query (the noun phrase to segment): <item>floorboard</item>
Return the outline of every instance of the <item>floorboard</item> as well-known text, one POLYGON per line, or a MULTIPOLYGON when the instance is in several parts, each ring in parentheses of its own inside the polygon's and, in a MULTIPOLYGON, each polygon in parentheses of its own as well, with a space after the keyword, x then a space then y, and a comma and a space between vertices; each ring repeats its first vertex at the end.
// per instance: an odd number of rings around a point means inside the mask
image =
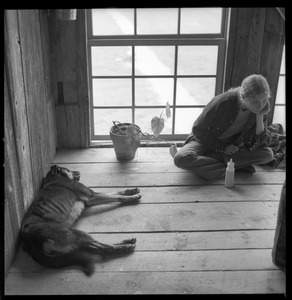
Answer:
POLYGON ((64 271, 59 271, 48 273, 26 273, 25 275, 18 273, 14 273, 10 274, 10 280, 14 282, 14 285, 9 285, 6 290, 6 294, 21 295, 71 295, 126 294, 209 294, 282 294, 285 287, 285 276, 280 270, 256 270, 254 271, 217 271, 195 272, 165 272, 161 271, 155 272, 95 272, 91 278, 85 278, 81 272, 75 273, 67 273, 64 271), (33 283, 36 288, 30 287, 33 283))
POLYGON ((278 203, 274 202, 269 202, 265 203, 261 202, 221 202, 219 203, 207 202, 205 203, 177 203, 166 204, 162 203, 156 204, 117 205, 107 205, 92 207, 84 212, 84 218, 79 219, 76 224, 76 228, 86 231, 93 232, 117 232, 121 231, 128 232, 180 231, 223 230, 266 229, 274 229, 276 224, 276 216, 278 207, 278 203))
POLYGON ((81 269, 75 266, 58 270, 48 269, 37 264, 21 248, 5 281, 5 295, 92 294, 280 294, 285 293, 285 274, 272 263, 271 257, 281 189, 286 176, 285 169, 276 169, 266 166, 256 167, 256 174, 235 173, 235 185, 231 190, 224 187, 224 177, 213 181, 206 181, 189 171, 178 169, 174 165, 168 148, 152 148, 139 148, 136 158, 129 162, 123 163, 118 162, 112 148, 96 148, 73 150, 58 150, 53 163, 81 172, 81 182, 90 187, 95 191, 113 192, 134 186, 140 187, 142 197, 139 202, 131 204, 112 203, 89 208, 74 226, 79 229, 86 231, 99 241, 105 243, 115 243, 130 237, 136 237, 137 241, 135 252, 126 256, 107 260, 97 259, 95 274, 90 277, 85 276, 81 269))
MULTIPOLYGON (((261 201, 265 202, 270 201, 279 201, 279 196, 281 192, 282 185, 270 185, 262 184, 258 185, 247 184, 243 185, 239 185, 235 186, 231 189, 227 189, 222 185, 213 185, 208 188, 204 185, 198 186, 163 186, 163 194, 159 192, 157 187, 139 187, 143 198, 140 203, 172 203, 179 202, 177 203, 194 202, 227 202, 250 201, 261 201)), ((105 192, 112 193, 123 189, 120 188, 104 187, 102 188, 91 188, 97 192, 105 192)))

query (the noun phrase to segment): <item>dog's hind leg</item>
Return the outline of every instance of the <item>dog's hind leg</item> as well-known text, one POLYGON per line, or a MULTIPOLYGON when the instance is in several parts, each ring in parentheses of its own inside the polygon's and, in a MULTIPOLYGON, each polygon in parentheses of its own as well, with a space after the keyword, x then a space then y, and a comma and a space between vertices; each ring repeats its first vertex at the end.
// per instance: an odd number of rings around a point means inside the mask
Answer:
POLYGON ((101 243, 96 240, 93 238, 87 233, 76 229, 72 229, 75 235, 79 239, 75 239, 78 241, 78 249, 91 252, 102 256, 109 254, 116 254, 114 253, 120 254, 133 252, 135 247, 136 242, 136 238, 132 238, 121 241, 123 242, 112 244, 112 245, 101 243))

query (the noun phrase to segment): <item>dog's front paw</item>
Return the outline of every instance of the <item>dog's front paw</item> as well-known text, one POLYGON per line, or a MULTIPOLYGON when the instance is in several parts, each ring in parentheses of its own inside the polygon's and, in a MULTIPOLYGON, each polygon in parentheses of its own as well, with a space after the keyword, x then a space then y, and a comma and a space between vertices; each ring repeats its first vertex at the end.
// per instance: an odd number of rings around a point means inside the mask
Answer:
POLYGON ((122 204, 126 204, 135 203, 137 202, 141 199, 142 195, 140 194, 134 194, 136 195, 132 195, 128 196, 122 195, 118 197, 118 202, 119 200, 122 204))
POLYGON ((140 189, 138 188, 130 188, 128 189, 127 189, 118 193, 121 195, 135 195, 140 193, 140 189))
POLYGON ((133 252, 136 246, 136 239, 134 238, 135 239, 125 240, 120 243, 115 244, 111 247, 113 247, 113 252, 111 253, 120 253, 120 254, 124 253, 128 253, 133 252))
POLYGON ((119 243, 120 244, 135 244, 136 242, 136 238, 133 237, 133 238, 126 239, 119 243))
POLYGON ((124 253, 129 253, 134 251, 136 246, 135 242, 134 244, 125 244, 117 245, 117 252, 124 253))

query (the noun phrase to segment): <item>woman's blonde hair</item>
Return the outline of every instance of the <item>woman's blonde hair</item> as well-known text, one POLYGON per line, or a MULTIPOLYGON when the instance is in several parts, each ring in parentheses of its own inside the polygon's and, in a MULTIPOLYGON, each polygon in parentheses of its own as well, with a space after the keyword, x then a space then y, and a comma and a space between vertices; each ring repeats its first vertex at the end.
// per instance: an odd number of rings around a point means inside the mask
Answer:
POLYGON ((247 77, 243 80, 241 85, 240 88, 240 92, 241 98, 245 101, 252 99, 257 95, 264 93, 266 94, 267 98, 270 98, 270 88, 268 83, 266 79, 262 75, 256 74, 254 74, 247 77))

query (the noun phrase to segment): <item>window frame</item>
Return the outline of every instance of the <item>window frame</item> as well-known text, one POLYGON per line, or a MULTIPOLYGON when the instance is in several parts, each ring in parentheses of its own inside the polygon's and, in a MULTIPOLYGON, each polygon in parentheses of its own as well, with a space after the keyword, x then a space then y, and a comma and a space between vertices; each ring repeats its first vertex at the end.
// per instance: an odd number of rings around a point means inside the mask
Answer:
POLYGON ((165 105, 135 105, 135 78, 174 78, 173 103, 171 106, 172 114, 172 134, 160 134, 160 138, 170 141, 175 140, 185 140, 188 134, 174 134, 175 118, 175 108, 202 108, 206 105, 176 105, 176 92, 177 78, 216 78, 214 96, 223 92, 224 74, 225 62, 226 56, 228 23, 229 9, 222 7, 221 29, 220 33, 212 34, 211 33, 205 34, 179 34, 180 30, 180 24, 181 8, 178 8, 178 34, 148 35, 137 34, 137 9, 134 8, 134 35, 104 35, 94 36, 92 30, 92 9, 86 10, 87 28, 87 40, 88 70, 90 97, 90 136, 92 142, 100 142, 110 140, 110 135, 94 135, 94 109, 100 109, 104 108, 111 109, 121 108, 126 109, 131 109, 133 122, 135 123, 135 108, 152 108, 163 109, 165 105), (110 76, 96 76, 92 75, 91 48, 95 46, 101 47, 106 46, 130 46, 132 49, 132 75, 110 76), (218 46, 217 66, 215 75, 177 75, 178 46, 214 46, 218 46), (175 46, 174 75, 135 75, 135 46, 175 46), (93 78, 105 79, 103 78, 130 78, 132 82, 132 104, 129 106, 93 106, 93 78))

